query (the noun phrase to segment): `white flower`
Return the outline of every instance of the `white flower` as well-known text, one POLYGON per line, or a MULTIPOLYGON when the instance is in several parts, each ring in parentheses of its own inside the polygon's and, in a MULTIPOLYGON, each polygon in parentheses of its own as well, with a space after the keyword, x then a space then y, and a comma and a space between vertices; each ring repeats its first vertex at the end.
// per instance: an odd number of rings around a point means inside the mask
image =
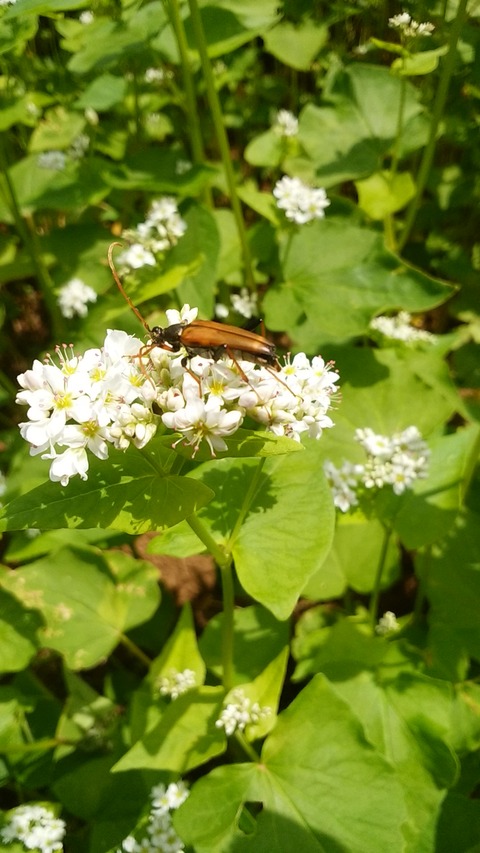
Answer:
POLYGON ((282 109, 277 112, 274 128, 275 132, 284 137, 292 137, 298 135, 298 120, 293 113, 285 109, 282 109))
POLYGON ((54 171, 64 171, 67 161, 67 155, 62 151, 53 150, 44 152, 38 155, 37 163, 40 168, 47 169, 54 171))
POLYGON ((79 278, 73 278, 63 285, 58 294, 58 302, 62 315, 67 318, 72 318, 76 315, 84 317, 88 314, 87 303, 97 301, 97 295, 93 288, 87 285, 79 278))
POLYGON ((431 35, 435 28, 433 24, 429 22, 419 23, 414 20, 406 11, 397 15, 390 17, 388 23, 391 28, 399 30, 402 37, 405 38, 416 38, 422 36, 431 36, 431 35))
POLYGON ((65 834, 65 822, 57 818, 45 807, 37 805, 23 805, 11 811, 5 824, 0 831, 0 836, 6 844, 16 840, 22 843, 27 849, 39 851, 43 853, 56 853, 56 851, 63 851, 62 841, 65 834))
POLYGON ((156 262, 155 258, 151 251, 147 250, 141 243, 135 243, 119 255, 118 260, 119 265, 128 267, 132 269, 139 269, 145 266, 155 266, 156 262))
POLYGON ((151 791, 152 809, 155 813, 159 814, 179 808, 182 803, 186 800, 189 794, 189 790, 183 780, 176 783, 170 783, 167 788, 164 784, 153 787, 151 791))
POLYGON ((395 316, 378 316, 372 319, 370 323, 371 328, 392 339, 401 340, 408 343, 418 341, 435 342, 435 335, 425 330, 417 328, 411 324, 411 315, 405 311, 401 311, 395 316))
POLYGON ((410 426, 402 432, 387 436, 377 434, 370 428, 356 429, 355 436, 367 455, 366 462, 362 465, 345 462, 339 470, 329 461, 325 462, 324 471, 333 493, 335 506, 343 512, 359 504, 358 493, 362 490, 381 489, 389 485, 395 494, 399 495, 413 486, 416 479, 426 477, 428 473, 429 450, 416 426, 410 426))
POLYGON ((249 319, 256 315, 258 308, 257 294, 250 291, 245 287, 241 289, 240 294, 231 294, 231 300, 232 306, 235 311, 242 316, 249 319))
POLYGON ((73 159, 81 159, 87 151, 90 144, 90 139, 87 134, 81 133, 73 140, 68 151, 68 155, 73 159))
MULTIPOLYGON (((195 453, 204 441, 213 455, 227 449, 226 439, 235 433, 247 415, 275 434, 289 436, 298 441, 303 432, 316 439, 333 424, 328 412, 337 389, 338 374, 318 356, 310 362, 304 354, 299 354, 277 371, 241 357, 230 357, 221 350, 200 349, 198 356, 179 347, 178 351, 149 344, 145 347, 140 340, 118 330, 108 330, 102 349, 89 349, 81 356, 76 356, 70 347, 57 348, 57 361, 48 357, 45 363, 36 360, 31 369, 20 375, 17 402, 27 407, 27 419, 20 424, 20 434, 30 445, 30 451, 51 462, 50 478, 65 485, 74 474, 86 480, 91 453, 102 461, 108 457, 108 445, 124 451, 132 445, 142 449, 153 437, 160 423, 181 435, 179 440, 191 446, 195 453)), ((195 321, 197 309, 185 304, 180 311, 172 309, 166 312, 169 325, 181 328, 195 321)), ((398 462, 405 451, 404 443, 398 445, 398 462)))
POLYGON ((178 783, 170 783, 167 787, 163 784, 154 786, 150 791, 151 806, 146 825, 141 821, 141 835, 138 841, 132 833, 124 839, 117 853, 181 853, 184 849, 183 843, 173 828, 171 813, 181 806, 189 795, 189 790, 181 779, 178 783))
POLYGON ((323 218, 325 214, 325 208, 329 206, 330 202, 323 188, 312 188, 302 182, 299 178, 284 176, 276 184, 273 190, 273 194, 277 200, 277 206, 284 211, 287 219, 298 224, 304 224, 316 218, 323 218))
POLYGON ((192 169, 193 165, 190 160, 183 159, 179 159, 176 163, 175 168, 175 173, 180 176, 187 173, 192 169))
POLYGON ((215 724, 217 728, 224 728, 227 736, 231 735, 237 730, 244 731, 247 725, 258 723, 260 720, 271 714, 271 709, 267 706, 261 707, 258 702, 254 702, 248 697, 247 697, 243 688, 236 688, 229 693, 228 701, 215 724))
POLYGON ((93 22, 94 18, 94 16, 93 12, 89 10, 85 10, 80 13, 79 20, 82 24, 87 25, 93 22))
POLYGON ((392 611, 386 611, 379 621, 375 629, 376 633, 382 636, 397 632, 399 630, 400 626, 395 615, 392 611))

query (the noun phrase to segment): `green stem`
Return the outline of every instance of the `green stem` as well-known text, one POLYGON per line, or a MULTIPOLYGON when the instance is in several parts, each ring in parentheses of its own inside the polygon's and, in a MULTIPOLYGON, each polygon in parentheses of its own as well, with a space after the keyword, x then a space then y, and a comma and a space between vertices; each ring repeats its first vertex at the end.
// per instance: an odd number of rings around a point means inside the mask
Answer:
POLYGON ((392 531, 389 527, 384 527, 384 536, 376 574, 371 597, 369 610, 372 633, 375 633, 375 630, 378 618, 378 607, 381 589, 381 581, 385 565, 385 563, 388 547, 392 531))
POLYGON ((247 237, 240 200, 237 193, 235 175, 232 163, 228 138, 225 128, 219 99, 215 86, 214 77, 208 53, 208 49, 199 8, 197 0, 188 0, 196 43, 200 58, 206 86, 207 95, 219 148, 229 191, 232 208, 242 249, 245 283, 250 290, 254 291, 255 287, 250 250, 247 237))
POLYGON ((123 633, 120 637, 120 643, 149 670, 152 662, 150 658, 134 643, 125 635, 123 633))
POLYGON ((235 734, 235 739, 242 749, 254 763, 260 763, 260 757, 259 755, 243 734, 242 732, 236 731, 235 734))
POLYGON ((2 178, 0 187, 13 218, 19 236, 33 263, 46 307, 50 315, 52 339, 60 341, 63 336, 64 322, 54 295, 54 286, 47 268, 44 263, 33 219, 25 220, 22 216, 20 207, 10 175, 5 146, 5 139, 4 134, 0 132, 0 170, 2 178))
POLYGON ((423 606, 425 599, 425 582, 428 576, 431 557, 431 547, 428 547, 418 555, 417 560, 422 560, 422 567, 419 573, 417 572, 418 585, 412 617, 412 623, 417 625, 421 622, 423 606))
POLYGON ((222 683, 226 691, 230 690, 233 685, 233 656, 234 634, 234 590, 231 555, 220 547, 205 526, 196 515, 188 516, 186 521, 214 558, 220 569, 222 581, 223 605, 222 636, 222 683))
POLYGON ((456 59, 456 48, 462 26, 464 21, 467 4, 467 0, 459 0, 456 16, 451 29, 448 52, 444 62, 435 99, 430 128, 429 138, 423 154, 416 181, 417 187, 415 196, 408 210, 402 234, 398 246, 398 250, 402 251, 410 236, 428 179, 434 156, 439 125, 443 114, 451 78, 454 70, 456 59))
POLYGON ((180 55, 186 109, 189 126, 189 134, 192 156, 195 163, 202 164, 205 159, 200 120, 198 112, 193 79, 189 60, 188 45, 180 9, 179 0, 170 0, 167 4, 173 29, 176 37, 180 55))
MULTIPOLYGON (((406 88, 407 82, 405 76, 400 76, 400 94, 397 118, 396 136, 393 148, 390 169, 390 171, 392 182, 398 170, 398 166, 400 154, 400 146, 404 120, 404 113, 406 97, 406 88)), ((402 63, 404 64, 405 57, 402 57, 402 63)))

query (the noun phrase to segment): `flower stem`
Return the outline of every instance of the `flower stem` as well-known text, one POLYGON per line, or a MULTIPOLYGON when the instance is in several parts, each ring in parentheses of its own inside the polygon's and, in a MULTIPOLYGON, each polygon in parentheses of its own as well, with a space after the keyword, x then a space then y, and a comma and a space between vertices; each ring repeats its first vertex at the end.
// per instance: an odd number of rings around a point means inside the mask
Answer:
POLYGON ((188 53, 188 45, 180 9, 179 0, 167 0, 167 7, 177 41, 180 56, 185 100, 185 104, 189 127, 189 136, 191 144, 191 151, 194 162, 200 164, 204 162, 205 157, 201 132, 201 126, 197 106, 195 91, 188 53))
POLYGON ((208 50, 200 12, 197 0, 188 0, 194 34, 204 76, 208 100, 229 191, 232 208, 242 249, 245 283, 249 290, 254 291, 255 287, 250 250, 246 232, 240 200, 237 193, 235 175, 232 163, 229 143, 225 127, 219 99, 215 86, 214 76, 208 54, 208 50))
POLYGON ((385 563, 388 547, 392 531, 391 528, 384 526, 384 536, 378 565, 373 588, 371 597, 369 610, 372 633, 374 633, 378 618, 378 607, 381 589, 381 581, 385 565, 385 563))
POLYGON ((221 548, 204 525, 196 515, 188 516, 186 521, 214 558, 220 570, 222 581, 223 605, 222 636, 222 669, 223 673, 222 682, 226 691, 230 690, 233 685, 233 655, 234 633, 234 590, 231 554, 221 548))
POLYGON ((125 635, 123 633, 120 637, 121 644, 148 669, 150 668, 152 662, 150 658, 134 643, 125 635))
POLYGON ((416 193, 408 210, 402 234, 398 244, 398 250, 402 251, 410 236, 428 179, 432 164, 435 151, 438 129, 443 113, 447 97, 450 82, 455 66, 457 44, 464 21, 467 4, 467 0, 459 0, 456 16, 451 29, 448 52, 445 59, 436 94, 430 127, 429 138, 422 157, 416 181, 417 185, 416 193))
POLYGON ((52 338, 58 341, 63 337, 64 323, 55 298, 53 283, 43 259, 37 236, 33 219, 25 220, 22 215, 14 186, 10 176, 5 144, 5 135, 0 132, 0 168, 1 176, 0 189, 10 210, 19 236, 33 263, 44 301, 50 317, 52 338))
POLYGON ((242 732, 236 730, 235 735, 235 739, 242 749, 254 763, 260 763, 260 756, 246 738, 242 732))

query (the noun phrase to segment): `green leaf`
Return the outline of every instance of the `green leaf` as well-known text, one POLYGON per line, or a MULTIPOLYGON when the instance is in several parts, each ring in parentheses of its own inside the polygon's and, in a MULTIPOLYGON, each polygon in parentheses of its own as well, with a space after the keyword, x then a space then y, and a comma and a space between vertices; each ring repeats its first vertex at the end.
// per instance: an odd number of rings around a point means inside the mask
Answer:
POLYGON ((451 663, 463 652, 480 661, 480 635, 478 629, 478 615, 480 604, 480 546, 478 534, 479 517, 473 513, 468 513, 459 517, 456 525, 435 549, 429 573, 420 564, 419 568, 425 587, 425 591, 430 603, 429 619, 430 625, 430 640, 433 647, 433 663, 435 670, 444 677, 457 679, 457 674, 451 663))
POLYGON ((61 527, 86 528, 110 528, 136 534, 172 526, 195 512, 212 497, 210 488, 187 477, 180 477, 162 473, 158 461, 159 451, 165 453, 155 439, 140 453, 131 448, 125 453, 113 450, 108 461, 92 460, 87 481, 72 479, 66 487, 49 482, 12 501, 4 508, 0 521, 0 530, 15 530, 28 528, 53 529, 61 527))
POLYGON ((148 677, 155 683, 159 676, 168 676, 171 672, 180 673, 187 669, 192 670, 195 674, 197 687, 203 685, 206 669, 203 659, 198 649, 194 623, 190 604, 186 604, 183 608, 174 630, 170 636, 161 653, 152 663, 148 677))
POLYGON ((55 107, 47 112, 45 118, 40 121, 32 134, 29 144, 30 154, 52 150, 65 150, 84 129, 85 125, 85 117, 69 111, 62 107, 55 107))
POLYGON ((300 115, 298 140, 316 169, 317 181, 328 187, 349 180, 363 178, 378 171, 379 163, 385 154, 390 151, 397 138, 397 125, 399 108, 404 94, 405 98, 403 109, 403 130, 400 139, 400 153, 403 155, 424 145, 428 139, 429 123, 419 100, 419 94, 414 87, 392 75, 388 69, 372 65, 356 63, 340 69, 333 77, 333 81, 326 91, 326 97, 331 101, 331 105, 319 107, 312 104, 307 105, 300 115))
POLYGON ((286 330, 298 347, 312 353, 327 342, 342 341, 368 332, 369 322, 375 314, 391 309, 403 308, 408 311, 425 311, 445 301, 453 292, 452 286, 424 274, 406 263, 384 247, 383 238, 375 231, 353 225, 346 219, 328 219, 312 222, 291 234, 283 254, 284 284, 268 290, 263 303, 268 327, 274 330, 286 330))
POLYGON ((204 687, 197 690, 192 690, 180 696, 169 704, 160 721, 149 730, 120 760, 113 768, 113 772, 121 772, 135 768, 160 770, 182 775, 225 751, 225 736, 215 724, 221 710, 224 693, 222 687, 204 687))
MULTIPOLYGON (((369 593, 373 588, 380 554, 385 533, 381 523, 377 519, 368 520, 360 513, 344 515, 339 514, 332 548, 320 569, 309 579, 303 593, 308 598, 319 601, 324 601, 341 596, 348 586, 361 594, 369 593), (354 553, 355 559, 351 560, 354 553)), ((399 570, 399 553, 395 542, 390 541, 386 556, 382 577, 382 588, 388 588, 396 580, 399 570)))
POLYGON ((410 817, 407 833, 409 849, 435 850, 435 829, 446 788, 453 785, 458 770, 456 758, 448 744, 451 716, 452 687, 446 682, 429 678, 420 674, 403 672, 392 677, 388 657, 376 674, 365 674, 349 681, 336 681, 335 690, 349 705, 364 727, 368 741, 384 754, 390 765, 395 768, 396 777, 402 786, 410 817))
POLYGON ((177 163, 185 157, 177 151, 167 149, 159 151, 156 145, 155 148, 143 150, 141 154, 126 156, 118 167, 106 169, 104 177, 109 186, 121 190, 143 190, 149 193, 154 192, 174 193, 180 197, 197 194, 206 184, 210 182, 215 172, 211 167, 195 165, 188 171, 180 175, 176 172, 177 163))
POLYGON ((191 263, 194 258, 198 261, 198 266, 190 275, 185 277, 178 289, 179 298, 182 303, 198 306, 201 315, 212 316, 214 305, 214 289, 217 278, 216 270, 220 247, 220 239, 215 219, 210 211, 193 203, 183 215, 187 225, 187 231, 175 247, 169 252, 166 263, 167 270, 172 266, 191 263))
POLYGON ((99 112, 106 111, 110 109, 123 100, 126 90, 126 82, 124 78, 118 77, 107 73, 100 76, 89 85, 75 103, 75 108, 84 110, 88 108, 92 108, 99 112))
POLYGON ((342 619, 332 625, 324 608, 316 608, 303 614, 297 625, 295 638, 292 650, 297 663, 294 675, 294 681, 302 680, 315 673, 322 672, 329 678, 336 681, 352 677, 366 670, 375 669, 386 655, 387 645, 372 634, 370 625, 363 614, 342 619))
POLYGON ((432 440, 427 480, 417 480, 414 490, 406 494, 394 521, 394 527, 404 545, 411 550, 431 544, 443 538, 453 525, 460 509, 467 479, 478 453, 480 431, 476 425, 464 428, 453 434, 432 440))
POLYGON ((135 625, 147 621, 157 607, 159 593, 155 568, 149 564, 130 558, 130 572, 117 587, 103 557, 93 551, 64 548, 50 556, 8 574, 2 578, 2 585, 27 606, 40 610, 47 626, 39 632, 42 644, 61 653, 71 669, 82 669, 94 666, 111 653, 120 640, 123 633, 135 625))
POLYGON ((385 849, 397 853, 405 850, 403 829, 406 816, 404 794, 392 768, 380 754, 367 744, 361 724, 321 676, 317 676, 278 718, 277 725, 264 744, 261 763, 218 768, 193 786, 190 796, 176 813, 175 825, 183 840, 199 853, 215 850, 250 850, 262 853, 272 849, 272 845, 285 850, 299 849, 306 853, 325 853, 334 849, 357 853, 385 849), (251 815, 248 835, 241 831, 239 824, 242 806, 251 802, 263 805, 255 818, 251 815))
POLYGON ((355 184, 359 199, 359 206, 371 219, 382 220, 389 214, 394 213, 406 206, 410 200, 414 197, 416 188, 412 175, 408 172, 392 174, 386 170, 376 173, 365 179, 356 181, 355 184))
MULTIPOLYGON (((253 681, 281 651, 287 645, 289 636, 289 627, 287 622, 281 622, 274 618, 268 610, 256 605, 234 609, 234 632, 235 638, 233 654, 233 667, 232 682, 234 686, 253 681)), ((222 636, 223 614, 220 614, 209 621, 199 641, 200 649, 208 668, 219 679, 222 674, 222 636)))
MULTIPOLYGON (((334 513, 330 492, 321 472, 319 443, 311 440, 303 453, 268 459, 263 467, 247 516, 231 547, 239 580, 247 593, 266 607, 279 619, 286 619, 290 614, 308 578, 322 563, 330 547, 333 535, 334 513)), ((194 474, 216 491, 216 496, 209 509, 200 516, 212 526, 212 531, 228 541, 235 522, 258 466, 258 462, 225 460, 214 463, 205 463, 194 474)))
POLYGON ((25 49, 26 43, 34 37, 37 30, 38 24, 37 20, 33 17, 25 17, 14 20, 7 20, 5 15, 0 21, 0 56, 11 51, 15 55, 22 55, 25 49))
MULTIPOLYGON (((225 441, 228 447, 227 451, 220 451, 216 453, 217 458, 244 458, 253 457, 262 458, 302 452, 303 446, 293 439, 283 436, 276 436, 272 433, 260 431, 255 431, 239 428, 232 437, 226 437, 225 441)), ((177 453, 190 459, 194 458, 197 462, 210 460, 212 455, 209 447, 204 442, 197 452, 191 447, 180 444, 176 448, 177 453)))
POLYGON ((328 28, 324 26, 316 26, 312 20, 307 20, 301 24, 295 25, 288 21, 283 20, 267 32, 264 37, 265 49, 286 65, 301 71, 308 71, 317 54, 326 43, 328 38, 328 28))
MULTIPOLYGON (((236 15, 232 11, 215 5, 204 6, 200 11, 205 38, 210 58, 216 58, 233 51, 262 33, 263 27, 253 30, 244 26, 236 15)), ((187 17, 184 23, 187 40, 190 51, 197 51, 197 43, 195 29, 192 25, 191 18, 187 17)))
POLYGON ((428 74, 436 70, 439 64, 440 57, 446 54, 448 50, 448 45, 446 44, 435 49, 412 54, 394 60, 391 67, 392 72, 402 76, 416 76, 428 74))
POLYGON ((0 672, 4 673, 20 671, 26 667, 38 649, 37 634, 42 624, 39 615, 23 607, 20 602, 5 590, 0 589, 0 609, 2 616, 0 623, 0 672))
MULTIPOLYGON (((244 153, 245 160, 252 165, 274 167, 279 166, 286 152, 286 141, 274 129, 270 129, 261 134, 250 141, 247 146, 244 153)), ((247 199, 243 199, 248 202, 247 199)))

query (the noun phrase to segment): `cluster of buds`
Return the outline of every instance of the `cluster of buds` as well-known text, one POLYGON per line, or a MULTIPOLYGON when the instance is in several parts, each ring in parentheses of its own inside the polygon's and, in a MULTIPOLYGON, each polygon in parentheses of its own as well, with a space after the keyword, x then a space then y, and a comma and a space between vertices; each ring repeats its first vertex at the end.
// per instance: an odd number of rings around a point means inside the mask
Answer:
POLYGON ((63 849, 63 841, 66 826, 64 821, 54 816, 53 812, 42 805, 28 804, 17 807, 10 812, 3 826, 0 830, 0 839, 5 845, 16 841, 23 845, 24 849, 37 851, 37 853, 60 853, 63 849))
POLYGON ((435 29, 433 24, 429 22, 420 23, 414 20, 409 13, 403 12, 390 18, 389 19, 389 26, 392 28, 398 30, 403 39, 410 39, 422 36, 430 36, 435 29))
POLYGON ((372 319, 370 323, 370 328, 391 339, 398 340, 408 343, 414 343, 418 341, 424 341, 430 343, 435 342, 435 335, 423 329, 417 328, 411 324, 412 319, 410 314, 405 311, 401 311, 397 315, 393 316, 380 315, 372 319))
POLYGON ((182 671, 178 671, 173 669, 158 678, 156 682, 156 687, 161 696, 167 696, 174 700, 185 693, 197 686, 196 676, 194 671, 188 668, 182 671))
POLYGON ((370 428, 356 430, 355 437, 367 455, 367 461, 363 464, 354 464, 346 461, 339 469, 330 460, 325 463, 324 470, 333 493, 335 506, 343 512, 359 504, 359 495, 367 490, 381 489, 387 486, 392 488, 394 494, 399 495, 413 486, 415 480, 426 477, 428 473, 429 450, 417 427, 411 426, 389 437, 374 433, 370 428))
POLYGON ((186 223, 180 215, 178 211, 176 200, 171 197, 163 197, 152 202, 151 206, 144 221, 139 223, 134 229, 125 230, 122 236, 132 244, 119 257, 120 272, 126 273, 133 269, 139 269, 144 266, 155 266, 157 262, 157 257, 175 245, 184 234, 187 227, 186 223))
MULTIPOLYGON (((17 403, 28 406, 28 421, 20 424, 21 435, 30 444, 31 452, 51 461, 50 479, 66 485, 74 474, 87 479, 90 452, 102 460, 107 458, 109 445, 125 451, 132 445, 143 449, 161 425, 181 435, 175 442, 190 445, 195 453, 205 441, 213 454, 227 450, 226 437, 234 435, 247 416, 276 435, 290 437, 298 441, 303 433, 317 440, 325 429, 334 425, 327 412, 337 388, 338 374, 318 356, 311 361, 303 354, 297 355, 277 372, 252 362, 225 357, 219 360, 198 356, 188 359, 186 351, 174 352, 151 345, 143 346, 140 340, 121 331, 108 330, 102 349, 89 349, 79 357, 69 348, 57 349, 57 364, 50 356, 45 362, 35 361, 32 368, 17 378, 22 389, 17 396, 17 403)), ((186 306, 180 311, 166 311, 169 324, 187 325, 195 318, 197 311, 186 306)))
POLYGON ((247 725, 255 724, 271 714, 271 709, 267 706, 262 707, 258 702, 254 702, 247 696, 242 688, 235 688, 229 695, 229 699, 216 722, 216 727, 224 729, 227 736, 231 736, 236 731, 244 731, 247 725))

